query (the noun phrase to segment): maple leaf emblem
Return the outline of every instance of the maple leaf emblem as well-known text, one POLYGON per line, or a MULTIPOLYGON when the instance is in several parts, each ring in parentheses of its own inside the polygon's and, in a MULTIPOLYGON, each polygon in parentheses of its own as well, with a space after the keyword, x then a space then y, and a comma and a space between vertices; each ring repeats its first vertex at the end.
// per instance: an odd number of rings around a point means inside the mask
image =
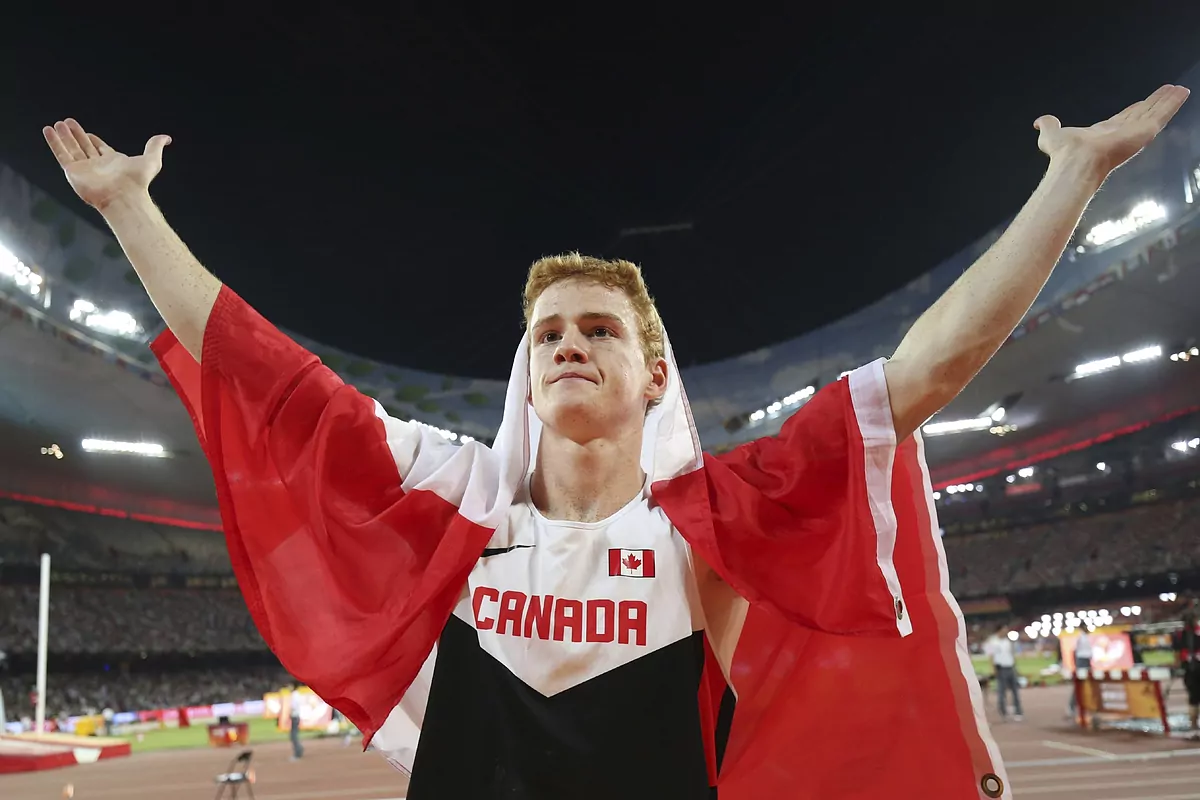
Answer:
POLYGON ((622 562, 625 567, 631 571, 637 571, 643 562, 634 554, 630 553, 622 562))

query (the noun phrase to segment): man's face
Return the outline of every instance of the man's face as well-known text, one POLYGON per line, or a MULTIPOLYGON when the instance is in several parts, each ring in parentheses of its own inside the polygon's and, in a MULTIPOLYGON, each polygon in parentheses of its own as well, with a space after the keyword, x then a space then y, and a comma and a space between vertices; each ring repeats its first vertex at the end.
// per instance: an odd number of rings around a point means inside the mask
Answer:
POLYGON ((638 336, 635 311, 624 292, 585 280, 574 279, 555 283, 543 292, 534 306, 530 332, 531 400, 541 423, 576 442, 615 437, 632 425, 641 430, 648 401, 660 397, 666 386, 666 360, 647 365, 638 336))

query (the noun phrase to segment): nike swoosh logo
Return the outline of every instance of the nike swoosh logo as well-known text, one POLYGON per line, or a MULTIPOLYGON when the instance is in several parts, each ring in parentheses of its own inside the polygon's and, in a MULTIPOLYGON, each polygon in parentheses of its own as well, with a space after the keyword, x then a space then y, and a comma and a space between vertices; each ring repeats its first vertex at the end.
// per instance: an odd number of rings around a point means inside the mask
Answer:
POLYGON ((525 548, 531 548, 535 545, 522 545, 518 544, 505 548, 490 548, 484 549, 481 555, 481 558, 485 558, 510 552, 516 549, 525 548))

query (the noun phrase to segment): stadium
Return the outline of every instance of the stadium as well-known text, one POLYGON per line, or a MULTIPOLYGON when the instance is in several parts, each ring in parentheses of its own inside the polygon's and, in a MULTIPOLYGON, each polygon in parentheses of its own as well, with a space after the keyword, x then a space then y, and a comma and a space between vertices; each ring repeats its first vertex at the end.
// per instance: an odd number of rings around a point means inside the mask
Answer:
MULTIPOLYGON (((255 628, 233 575, 211 474, 188 415, 147 347, 164 326, 112 235, 6 165, 0 164, 0 492, 0 796, 51 797, 68 787, 82 798, 208 797, 216 775, 248 769, 228 763, 246 746, 254 750, 253 788, 261 798, 403 798, 406 782, 380 758, 361 754, 353 727, 310 691, 298 690, 255 628), (307 756, 289 764, 288 719, 298 701, 307 756)), ((1200 239, 1200 108, 1183 108, 1169 132, 1113 177, 1090 207, 1057 271, 1020 327, 963 393, 922 427, 945 558, 996 737, 1017 796, 1186 798, 1200 779, 1200 754, 1180 675, 1189 633, 1184 622, 1200 591, 1200 239), (997 713, 990 640, 1013 641, 1024 713, 1008 722, 997 713), (1076 646, 1085 631, 1091 639, 1090 668, 1076 670, 1076 646)), ((913 322, 1006 229, 1006 219, 988 235, 894 292, 815 331, 730 358, 682 368, 699 437, 706 452, 721 454, 778 431, 817 391, 894 349, 913 322)), ((394 417, 419 423, 454 445, 496 438, 507 385, 501 380, 418 370, 369 358, 289 329, 288 334, 394 417)), ((1177 80, 1200 86, 1200 67, 1177 80)))

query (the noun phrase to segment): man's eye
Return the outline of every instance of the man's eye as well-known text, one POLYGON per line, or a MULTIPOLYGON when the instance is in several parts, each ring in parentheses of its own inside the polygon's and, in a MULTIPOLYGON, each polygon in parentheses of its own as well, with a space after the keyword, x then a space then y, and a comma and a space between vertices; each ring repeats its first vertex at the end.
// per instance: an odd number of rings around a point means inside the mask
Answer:
POLYGON ((551 343, 557 341, 560 337, 558 333, 553 331, 546 331, 539 338, 540 343, 551 343))
POLYGON ((593 336, 599 336, 602 338, 612 337, 613 333, 610 329, 603 327, 599 327, 594 329, 592 333, 593 336))

